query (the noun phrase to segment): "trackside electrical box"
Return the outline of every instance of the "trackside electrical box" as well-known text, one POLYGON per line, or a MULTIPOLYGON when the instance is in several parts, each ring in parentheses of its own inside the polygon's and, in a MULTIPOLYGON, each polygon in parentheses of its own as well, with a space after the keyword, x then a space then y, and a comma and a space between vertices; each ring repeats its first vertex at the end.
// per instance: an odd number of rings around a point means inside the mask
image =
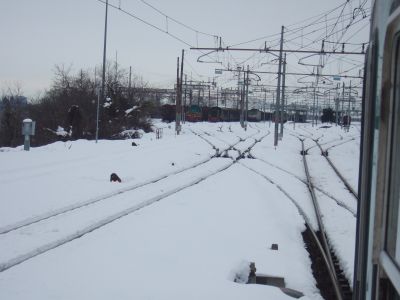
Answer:
POLYGON ((24 149, 25 151, 29 151, 30 147, 30 136, 36 135, 35 134, 35 128, 36 122, 31 120, 32 119, 24 119, 23 122, 22 131, 22 135, 24 135, 24 149))
POLYGON ((35 135, 35 128, 36 122, 31 120, 32 119, 24 119, 23 122, 22 131, 22 135, 35 135))

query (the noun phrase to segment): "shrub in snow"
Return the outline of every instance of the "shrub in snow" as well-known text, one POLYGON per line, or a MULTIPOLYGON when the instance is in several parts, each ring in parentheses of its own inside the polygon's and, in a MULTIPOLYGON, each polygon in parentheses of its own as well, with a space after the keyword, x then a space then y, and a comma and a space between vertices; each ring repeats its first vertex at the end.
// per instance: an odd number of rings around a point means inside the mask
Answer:
POLYGON ((70 135, 70 133, 68 133, 68 132, 64 130, 64 128, 60 126, 58 126, 56 132, 54 133, 58 136, 65 137, 70 135))
POLYGON ((237 283, 247 284, 245 283, 247 283, 249 279, 250 269, 250 262, 246 261, 242 261, 230 272, 229 279, 237 283))
POLYGON ((144 132, 143 130, 139 130, 129 129, 130 130, 125 130, 119 133, 116 137, 120 138, 129 139, 139 139, 143 136, 144 132))

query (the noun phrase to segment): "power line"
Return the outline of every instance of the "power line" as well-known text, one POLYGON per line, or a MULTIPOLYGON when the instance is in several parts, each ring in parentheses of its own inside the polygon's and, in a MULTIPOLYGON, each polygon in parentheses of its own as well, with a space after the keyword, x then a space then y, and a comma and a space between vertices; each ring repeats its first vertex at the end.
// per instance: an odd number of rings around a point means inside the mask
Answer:
MULTIPOLYGON (((318 20, 320 20, 324 17, 329 15, 342 7, 346 6, 347 2, 346 0, 346 2, 332 9, 325 13, 320 14, 313 17, 308 18, 302 21, 285 26, 285 28, 288 28, 287 32, 286 37, 297 33, 309 27, 318 25, 319 24, 324 23, 327 21, 336 20, 336 17, 321 21, 318 20), (303 23, 314 18, 318 18, 318 19, 311 23, 303 26, 291 29, 289 28, 295 25, 303 23)), ((234 47, 245 44, 261 40, 264 40, 271 37, 276 37, 280 35, 280 33, 275 33, 277 34, 272 34, 263 36, 246 41, 230 45, 230 47, 234 47)), ((343 15, 346 16, 353 15, 353 13, 343 15)), ((323 28, 322 28, 318 30, 325 29, 323 28)))
MULTIPOLYGON (((108 3, 108 7, 109 6, 115 9, 120 11, 125 14, 149 26, 159 31, 168 35, 182 43, 190 47, 193 46, 182 39, 159 27, 137 16, 132 13, 125 10, 112 4, 108 3)), ((104 0, 95 0, 104 4, 107 4, 104 0)))
POLYGON ((183 22, 176 20, 178 19, 173 18, 161 11, 161 10, 150 4, 147 1, 143 0, 138 0, 140 1, 149 7, 156 11, 160 14, 167 18, 167 19, 171 20, 180 25, 198 34, 200 34, 216 38, 218 38, 218 36, 213 34, 206 33, 193 28, 193 27, 190 26, 183 23, 183 22))

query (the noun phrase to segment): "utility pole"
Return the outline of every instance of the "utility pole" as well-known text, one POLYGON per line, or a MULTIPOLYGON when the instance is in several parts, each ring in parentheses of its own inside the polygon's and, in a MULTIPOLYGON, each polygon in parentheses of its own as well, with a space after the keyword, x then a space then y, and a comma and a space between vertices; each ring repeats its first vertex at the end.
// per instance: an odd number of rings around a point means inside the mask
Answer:
POLYGON ((129 74, 129 89, 128 91, 129 101, 131 101, 131 78, 132 72, 132 68, 130 65, 129 74))
POLYGON ((339 121, 339 117, 338 113, 339 109, 339 89, 340 83, 338 83, 336 88, 335 103, 335 118, 336 126, 338 125, 339 121))
POLYGON ((319 101, 318 92, 316 95, 316 113, 315 124, 317 127, 319 116, 319 101))
POLYGON ((183 121, 185 124, 186 118, 186 106, 187 102, 186 104, 187 100, 187 76, 185 73, 185 83, 184 98, 184 104, 183 117, 183 121))
POLYGON ((271 127, 272 117, 272 108, 271 110, 272 103, 275 103, 275 92, 271 93, 273 94, 273 98, 271 103, 270 101, 269 110, 269 128, 271 127))
POLYGON ((180 128, 180 98, 179 100, 180 93, 180 89, 179 70, 179 65, 180 67, 179 61, 179 57, 177 57, 177 75, 176 94, 176 109, 175 107, 176 113, 176 119, 175 128, 176 134, 178 134, 179 136, 180 131, 179 126, 180 128))
POLYGON ((351 105, 351 80, 350 83, 349 90, 349 94, 348 109, 348 113, 349 121, 350 121, 351 105))
POLYGON ((247 131, 248 115, 248 101, 249 85, 249 65, 247 65, 247 77, 245 82, 246 84, 246 99, 245 116, 245 131, 247 131))
POLYGON ((315 109, 316 95, 316 87, 314 84, 313 95, 313 108, 312 123, 312 127, 314 127, 315 119, 316 112, 315 111, 316 107, 315 109))
POLYGON ((180 74, 179 91, 179 109, 180 113, 179 118, 179 134, 181 130, 181 124, 183 107, 182 106, 182 99, 183 99, 182 95, 183 89, 182 91, 183 85, 183 77, 184 59, 184 49, 182 49, 182 53, 181 66, 180 74))
POLYGON ((267 93, 267 89, 265 89, 264 92, 264 98, 263 113, 263 118, 264 124, 265 126, 266 116, 266 107, 267 93))
POLYGON ((275 123, 274 142, 274 146, 278 146, 278 132, 279 122, 278 124, 279 118, 280 98, 281 90, 280 92, 281 78, 282 62, 283 44, 284 26, 282 26, 281 29, 281 36, 280 45, 279 58, 278 75, 277 92, 276 96, 275 117, 275 123))
POLYGON ((244 77, 243 81, 243 85, 240 91, 240 123, 242 128, 244 128, 244 97, 245 85, 246 75, 244 71, 243 73, 243 77, 244 77))
POLYGON ((344 107, 345 97, 345 84, 343 81, 343 94, 342 99, 341 112, 341 116, 343 120, 343 113, 344 109, 343 105, 344 107))
POLYGON ((236 109, 239 109, 239 103, 241 99, 240 84, 240 76, 241 72, 240 71, 240 67, 236 68, 238 69, 238 92, 237 105, 236 109))
POLYGON ((106 0, 105 22, 104 39, 103 58, 102 80, 102 85, 101 89, 100 100, 98 99, 97 119, 96 124, 96 143, 98 142, 99 126, 99 109, 100 101, 103 102, 105 97, 105 73, 106 55, 106 51, 107 31, 107 27, 108 7, 108 0, 106 0))
POLYGON ((280 132, 280 137, 282 140, 283 136, 283 131, 284 117, 285 99, 285 83, 286 65, 286 54, 285 52, 283 64, 282 84, 282 101, 280 113, 280 119, 281 123, 280 132))
POLYGON ((218 98, 218 86, 217 88, 217 98, 216 96, 217 103, 217 108, 219 103, 218 102, 219 99, 218 98))

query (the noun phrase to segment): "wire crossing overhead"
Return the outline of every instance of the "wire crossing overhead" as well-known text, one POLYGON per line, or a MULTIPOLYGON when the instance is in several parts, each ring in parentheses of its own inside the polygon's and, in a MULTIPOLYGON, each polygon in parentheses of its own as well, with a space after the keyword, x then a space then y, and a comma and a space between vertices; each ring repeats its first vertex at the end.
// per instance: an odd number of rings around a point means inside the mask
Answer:
MULTIPOLYGON (((246 51, 250 52, 269 53, 278 52, 278 54, 281 50, 279 49, 271 49, 267 47, 261 48, 240 48, 220 47, 191 47, 190 50, 211 51, 221 52, 228 51, 246 51)), ((328 54, 351 55, 365 55, 364 47, 360 52, 346 51, 345 52, 343 48, 342 51, 329 51, 321 50, 317 51, 313 50, 301 50, 283 49, 282 48, 282 52, 289 53, 302 53, 317 54, 324 55, 328 54)))
MULTIPOLYGON (((361 79, 364 77, 362 76, 355 76, 345 75, 331 74, 327 74, 307 73, 303 73, 289 72, 285 72, 286 75, 301 76, 309 76, 328 77, 332 77, 339 76, 345 78, 356 78, 361 79)), ((256 71, 252 70, 251 72, 257 74, 277 74, 277 72, 267 71, 256 71)), ((216 69, 216 71, 222 71, 233 72, 237 72, 237 70, 233 69, 216 69)))
POLYGON ((168 20, 170 20, 190 30, 196 34, 196 39, 198 39, 198 35, 200 34, 214 38, 214 40, 219 39, 217 35, 207 33, 197 30, 192 27, 181 22, 167 15, 147 2, 140 0, 141 2, 150 7, 166 18, 166 28, 164 29, 147 21, 140 17, 128 11, 121 8, 121 2, 119 2, 119 5, 114 5, 105 0, 95 0, 115 9, 127 15, 132 18, 133 18, 157 30, 170 36, 176 40, 184 44, 189 47, 193 46, 192 44, 179 37, 175 34, 171 33, 168 27, 168 20))

